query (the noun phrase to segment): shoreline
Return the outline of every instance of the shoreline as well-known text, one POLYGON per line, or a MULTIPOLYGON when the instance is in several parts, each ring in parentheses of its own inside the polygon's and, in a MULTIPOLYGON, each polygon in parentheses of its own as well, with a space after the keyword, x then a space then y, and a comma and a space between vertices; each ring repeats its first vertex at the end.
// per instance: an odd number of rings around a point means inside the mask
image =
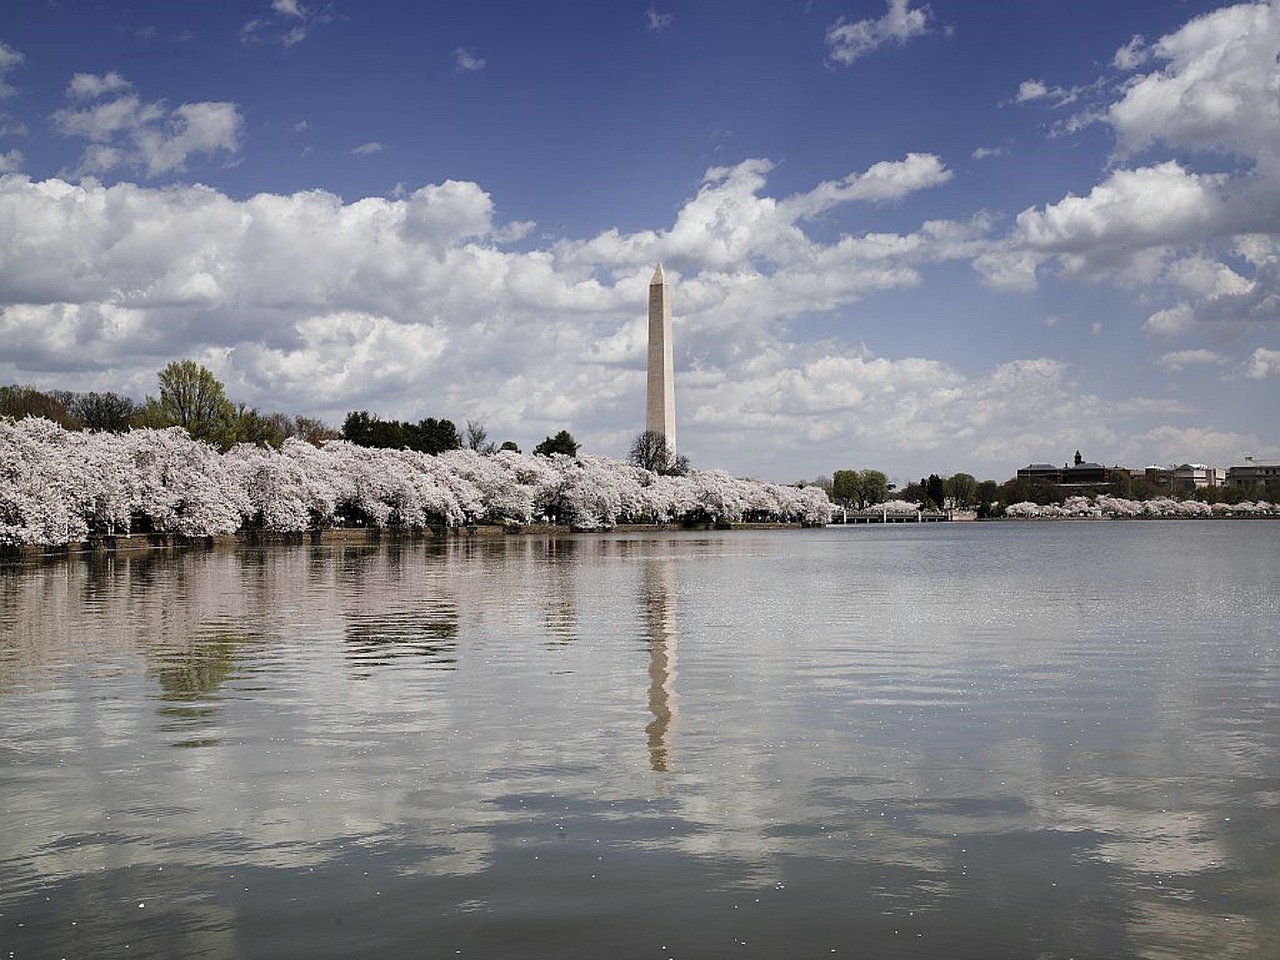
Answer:
MULTIPOLYGON (((399 529, 342 527, 290 532, 250 531, 202 536, 189 536, 178 534, 131 534, 58 545, 29 544, 0 546, 0 566, 43 560, 90 558, 157 551, 204 550, 285 545, 304 546, 358 545, 452 539, 488 539, 529 536, 561 537, 640 533, 717 532, 817 529, 815 525, 798 522, 744 522, 720 525, 628 524, 589 529, 553 524, 503 525, 485 524, 467 527, 399 529)), ((1116 516, 1006 517, 963 520, 967 524, 1006 523, 1040 523, 1155 522, 1280 520, 1280 514, 1201 516, 1116 516)), ((877 526, 881 524, 827 524, 823 528, 877 526)))
POLYGON ((0 566, 40 560, 86 558, 157 551, 204 550, 282 545, 299 546, 318 546, 457 539, 488 539, 529 536, 547 536, 560 537, 623 533, 676 532, 800 529, 809 526, 798 522, 744 522, 726 525, 704 524, 689 527, 676 524, 620 524, 607 528, 579 529, 567 525, 545 524, 506 526, 487 524, 450 528, 416 528, 395 530, 373 527, 342 527, 290 532, 249 531, 201 536, 174 534, 136 534, 112 536, 58 545, 27 544, 0 546, 0 566))

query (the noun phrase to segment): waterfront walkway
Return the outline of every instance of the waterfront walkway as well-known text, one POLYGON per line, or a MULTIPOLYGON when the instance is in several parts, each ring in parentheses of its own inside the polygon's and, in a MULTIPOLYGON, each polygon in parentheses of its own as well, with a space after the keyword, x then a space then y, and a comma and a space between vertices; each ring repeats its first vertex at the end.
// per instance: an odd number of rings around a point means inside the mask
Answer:
POLYGON ((923 510, 907 511, 893 511, 875 507, 862 510, 848 510, 836 507, 833 512, 830 524, 896 523, 942 522, 953 520, 952 511, 923 510))

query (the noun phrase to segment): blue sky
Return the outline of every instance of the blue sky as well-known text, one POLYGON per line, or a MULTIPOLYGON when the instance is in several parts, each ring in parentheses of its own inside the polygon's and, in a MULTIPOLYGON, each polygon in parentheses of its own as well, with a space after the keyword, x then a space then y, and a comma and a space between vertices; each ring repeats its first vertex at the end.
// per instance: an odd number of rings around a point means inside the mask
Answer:
POLYGON ((1280 7, 1274 3, 842 0, 675 3, 387 2, 83 3, 23 2, 0 23, 0 382, 147 395, 166 361, 191 356, 218 373, 235 400, 338 422, 353 408, 388 417, 474 419, 525 448, 566 427, 591 451, 620 457, 643 424, 644 304, 654 263, 664 262, 676 307, 677 434, 694 465, 784 481, 873 466, 902 482, 936 471, 1004 480, 1028 461, 1065 462, 1078 448, 1090 459, 1133 466, 1280 456, 1280 66, 1280 7))

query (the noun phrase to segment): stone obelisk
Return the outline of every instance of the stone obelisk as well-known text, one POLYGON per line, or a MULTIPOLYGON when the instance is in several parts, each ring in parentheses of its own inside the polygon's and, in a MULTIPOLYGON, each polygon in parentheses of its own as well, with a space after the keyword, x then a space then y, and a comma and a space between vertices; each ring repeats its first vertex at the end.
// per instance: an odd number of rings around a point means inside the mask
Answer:
POLYGON ((669 288, 661 264, 658 264, 650 284, 648 308, 648 348, 646 414, 646 430, 663 436, 666 442, 668 458, 674 459, 676 454, 672 314, 669 288))

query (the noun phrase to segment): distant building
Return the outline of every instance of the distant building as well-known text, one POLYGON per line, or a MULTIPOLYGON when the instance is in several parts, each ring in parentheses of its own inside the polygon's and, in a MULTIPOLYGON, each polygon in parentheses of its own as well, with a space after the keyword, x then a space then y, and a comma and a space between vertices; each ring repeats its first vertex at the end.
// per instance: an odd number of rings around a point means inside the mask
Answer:
POLYGON ((1073 464, 1063 469, 1061 486, 1076 489, 1099 487, 1109 485, 1111 481, 1111 469, 1095 462, 1084 461, 1078 451, 1073 464))
POLYGON ((1062 478, 1062 469, 1051 464, 1043 463, 1033 463, 1018 470, 1016 476, 1018 480, 1024 480, 1034 484, 1041 484, 1056 485, 1060 483, 1062 478))
POLYGON ((1155 466, 1145 467, 1144 478, 1155 487, 1172 492, 1192 492, 1198 489, 1223 486, 1224 474, 1220 469, 1202 464, 1185 463, 1180 465, 1167 467, 1155 466))
POLYGON ((1237 466, 1232 466, 1227 470, 1226 481, 1227 486, 1244 488, 1249 489, 1262 487, 1273 481, 1280 481, 1280 461, 1261 461, 1255 460, 1251 457, 1245 457, 1245 464, 1237 466))
POLYGON ((1065 464, 1060 468, 1048 463, 1033 463, 1017 471, 1017 479, 1026 481, 1034 485, 1054 485, 1067 488, 1079 492, 1106 487, 1111 483, 1113 473, 1120 468, 1110 468, 1098 463, 1085 461, 1078 450, 1072 464, 1065 464))
POLYGON ((1220 471, 1216 468, 1207 466, 1203 464, 1188 464, 1178 465, 1172 469, 1172 477, 1171 484, 1173 489, 1181 491, 1193 491, 1197 489, 1221 486, 1223 478, 1220 471))

